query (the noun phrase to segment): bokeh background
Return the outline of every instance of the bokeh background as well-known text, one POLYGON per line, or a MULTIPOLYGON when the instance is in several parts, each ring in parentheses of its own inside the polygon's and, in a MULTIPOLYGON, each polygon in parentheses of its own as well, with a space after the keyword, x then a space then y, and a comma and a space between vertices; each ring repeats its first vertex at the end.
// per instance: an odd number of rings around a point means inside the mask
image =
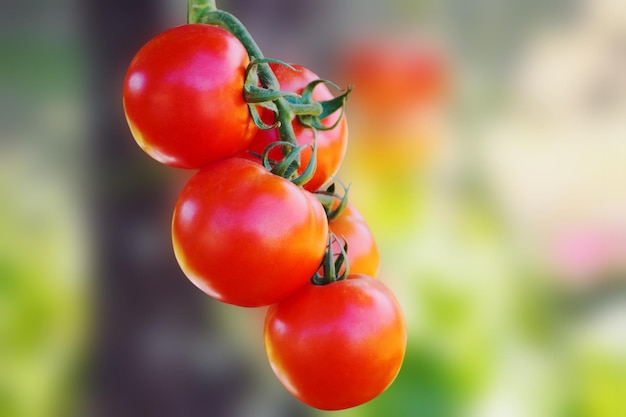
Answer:
MULTIPOLYGON (((264 1, 220 0, 217 5, 237 15, 248 27, 267 56, 305 65, 324 77, 355 88, 349 102, 350 147, 339 177, 351 185, 351 199, 370 223, 382 255, 381 278, 396 292, 408 319, 409 340, 405 363, 396 381, 382 396, 359 408, 333 413, 338 416, 519 417, 620 417, 626 415, 626 3, 616 0, 424 0, 264 1)), ((186 21, 186 1, 3 0, 0 4, 0 417, 117 416, 313 417, 327 414, 300 404, 282 389, 266 362, 262 345, 262 310, 243 310, 211 301, 188 282, 177 267, 171 250, 169 224, 176 195, 189 173, 161 166, 141 152, 128 131, 121 106, 121 87, 126 65, 144 42, 161 31, 186 21)))

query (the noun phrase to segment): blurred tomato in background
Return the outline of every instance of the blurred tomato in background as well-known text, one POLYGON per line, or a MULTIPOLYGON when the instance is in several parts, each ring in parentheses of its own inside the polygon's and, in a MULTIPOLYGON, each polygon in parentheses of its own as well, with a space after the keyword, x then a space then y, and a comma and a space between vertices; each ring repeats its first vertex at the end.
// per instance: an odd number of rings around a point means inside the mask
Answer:
MULTIPOLYGON (((626 415, 626 36, 626 5, 608 0, 523 2, 518 0, 421 2, 360 0, 307 2, 218 0, 217 5, 241 18, 267 56, 306 66, 323 78, 354 88, 348 101, 349 145, 338 177, 350 186, 350 201, 366 221, 376 239, 380 258, 379 277, 397 294, 407 319, 409 342, 404 364, 395 382, 383 395, 360 407, 334 413, 339 416, 620 417, 626 415)), ((149 158, 135 145, 123 115, 121 88, 126 68, 135 52, 152 36, 186 20, 186 4, 172 0, 87 2, 56 0, 42 3, 30 0, 0 3, 0 416, 312 416, 325 414, 295 401, 274 378, 262 348, 262 309, 244 310, 216 303, 189 284, 175 262, 170 239, 171 212, 177 195, 191 172, 163 167, 149 158)))
POLYGON ((433 158, 443 139, 442 117, 450 100, 452 84, 451 65, 444 56, 446 52, 443 45, 428 44, 427 40, 400 34, 395 35, 384 33, 377 36, 348 43, 339 50, 336 56, 338 79, 353 87, 348 110, 351 119, 353 152, 347 157, 353 161, 365 161, 378 178, 387 174, 399 177, 408 172, 427 165, 433 158))
POLYGON ((428 44, 426 40, 419 39, 415 34, 394 34, 383 32, 346 43, 337 54, 338 68, 338 81, 345 85, 351 84, 354 89, 350 97, 350 110, 372 124, 379 123, 381 129, 395 121, 401 122, 403 118, 414 118, 416 112, 439 106, 448 95, 450 88, 450 64, 445 61, 445 50, 443 45, 428 44))

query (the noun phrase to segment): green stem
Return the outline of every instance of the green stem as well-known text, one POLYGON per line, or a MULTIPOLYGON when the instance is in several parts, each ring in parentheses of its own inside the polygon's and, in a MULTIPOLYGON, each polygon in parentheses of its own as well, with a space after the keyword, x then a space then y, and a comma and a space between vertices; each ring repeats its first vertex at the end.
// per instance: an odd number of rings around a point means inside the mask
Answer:
POLYGON ((217 10, 216 1, 214 0, 188 0, 188 11, 187 22, 191 24, 194 23, 201 23, 205 14, 210 11, 217 10))
POLYGON ((312 102, 310 103, 290 103, 290 108, 295 115, 318 116, 322 113, 323 109, 322 105, 318 102, 312 102))
POLYGON ((349 272, 349 264, 347 252, 348 248, 347 242, 344 241, 344 245, 340 245, 340 252, 336 254, 333 253, 333 241, 340 243, 337 236, 331 231, 329 234, 326 250, 321 264, 322 274, 318 272, 311 278, 314 285, 325 285, 342 280, 347 279, 349 272), (335 260, 335 254, 337 257, 335 260), (341 270, 343 266, 343 272, 341 270))
MULTIPOLYGON (((278 114, 277 118, 279 123, 277 127, 279 135, 279 140, 291 143, 292 145, 297 146, 297 142, 295 138, 295 133, 293 129, 292 121, 295 116, 288 103, 284 98, 280 98, 274 101, 278 110, 278 114)), ((286 147, 283 147, 283 155, 285 156, 286 147)), ((298 165, 299 163, 299 157, 298 159, 298 165)))

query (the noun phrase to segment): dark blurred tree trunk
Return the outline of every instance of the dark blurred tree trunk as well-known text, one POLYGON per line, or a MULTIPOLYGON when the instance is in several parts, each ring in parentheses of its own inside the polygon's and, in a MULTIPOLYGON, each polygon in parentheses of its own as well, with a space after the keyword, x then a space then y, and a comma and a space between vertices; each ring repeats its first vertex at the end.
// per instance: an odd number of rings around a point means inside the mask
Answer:
POLYGON ((109 416, 235 416, 238 403, 250 387, 249 368, 233 353, 229 356, 217 356, 216 352, 230 351, 212 329, 213 314, 209 310, 212 302, 185 279, 175 261, 170 242, 170 222, 175 196, 172 178, 181 175, 179 171, 160 165, 145 155, 132 139, 124 118, 121 93, 125 69, 136 51, 150 38, 164 29, 156 23, 164 20, 157 1, 106 0, 83 5, 85 30, 90 50, 94 170, 96 184, 92 192, 94 209, 93 216, 96 238, 97 282, 94 289, 93 349, 89 359, 89 384, 86 403, 80 415, 109 416))

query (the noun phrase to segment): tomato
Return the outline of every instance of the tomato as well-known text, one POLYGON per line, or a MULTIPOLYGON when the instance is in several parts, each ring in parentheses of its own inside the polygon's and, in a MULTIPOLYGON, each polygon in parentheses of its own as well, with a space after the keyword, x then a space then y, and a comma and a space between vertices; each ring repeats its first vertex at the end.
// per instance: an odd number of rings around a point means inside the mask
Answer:
POLYGON ((335 410, 357 406, 374 398, 387 389, 397 375, 402 364, 406 348, 406 325, 400 306, 390 289, 380 281, 371 277, 357 274, 351 275, 346 279, 323 285, 308 284, 292 296, 269 307, 265 318, 264 335, 266 351, 271 367, 280 381, 289 392, 303 402, 318 409, 335 410))
POLYGON ((248 307, 268 305, 286 297, 307 283, 317 270, 324 255, 328 234, 328 225, 323 207, 313 195, 283 178, 271 173, 261 165, 245 159, 236 157, 222 160, 205 167, 192 176, 181 192, 175 206, 172 224, 172 236, 175 255, 182 270, 193 283, 207 294, 225 303, 248 307))
POLYGON ((353 274, 362 274, 377 277, 380 264, 380 257, 377 245, 373 235, 366 221, 363 217, 352 204, 348 204, 342 212, 335 218, 329 222, 329 230, 339 238, 339 242, 332 243, 334 247, 333 252, 337 253, 341 250, 339 245, 343 243, 344 238, 348 244, 348 251, 349 271, 353 274))
MULTIPOLYGON (((337 59, 337 71, 340 82, 348 81, 354 86, 347 111, 351 120, 351 138, 355 140, 346 164, 360 177, 364 175, 373 179, 368 184, 378 183, 383 186, 385 192, 401 188, 399 183, 404 182, 410 186, 438 161, 444 151, 448 134, 448 106, 450 102, 453 84, 451 63, 443 46, 431 40, 378 33, 348 43, 337 59), (389 188, 390 183, 397 185, 389 188)), ((395 204, 394 209, 403 206, 395 204)))
POLYGON ((249 59, 245 48, 232 34, 218 27, 202 24, 187 24, 170 29, 154 37, 137 52, 127 70, 123 90, 123 102, 126 117, 135 140, 144 151, 160 162, 170 166, 195 169, 214 161, 231 156, 246 148, 257 129, 250 115, 243 97, 244 75, 249 59))
MULTIPOLYGON (((345 155, 348 141, 348 124, 344 114, 339 110, 322 120, 322 125, 330 127, 341 117, 341 119, 336 127, 330 130, 318 130, 316 135, 317 153, 317 160, 316 171, 312 179, 303 186, 307 190, 316 191, 326 184, 338 171, 345 155)), ((320 77, 308 69, 298 65, 292 65, 299 71, 294 71, 283 65, 270 63, 282 90, 301 94, 306 85, 320 77)), ((262 153, 267 145, 279 140, 278 128, 267 130, 258 130, 247 150, 258 154, 262 153)), ((293 127, 298 145, 312 144, 314 139, 313 130, 302 125, 298 120, 294 118, 293 127)), ((323 84, 315 86, 312 97, 316 101, 325 101, 333 98, 332 92, 323 84)), ((299 171, 301 173, 311 159, 311 149, 306 149, 301 155, 301 167, 299 171)), ((261 114, 262 121, 271 125, 274 121, 274 113, 265 109, 261 114)), ((281 149, 277 147, 270 152, 270 157, 276 160, 282 157, 281 149)), ((253 158, 248 151, 241 156, 253 158)))
POLYGON ((378 124, 383 128, 387 125, 414 119, 416 111, 438 107, 445 101, 450 83, 448 65, 441 46, 421 40, 378 35, 374 38, 363 38, 349 45, 339 59, 339 77, 347 80, 354 88, 350 98, 351 104, 350 109, 360 114, 366 123, 378 124))

